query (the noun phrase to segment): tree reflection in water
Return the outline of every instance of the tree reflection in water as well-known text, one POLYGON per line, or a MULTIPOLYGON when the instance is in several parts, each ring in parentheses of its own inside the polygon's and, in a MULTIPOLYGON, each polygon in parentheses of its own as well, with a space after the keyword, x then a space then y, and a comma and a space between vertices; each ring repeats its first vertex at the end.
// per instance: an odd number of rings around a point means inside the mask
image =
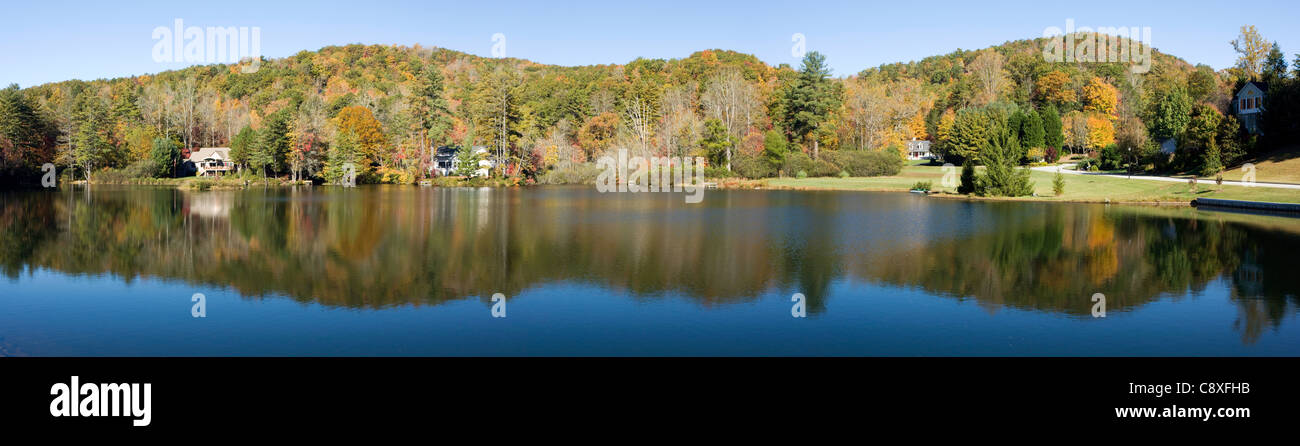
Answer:
POLYGON ((109 274, 124 281, 153 277, 233 289, 247 298, 283 297, 331 306, 374 309, 403 305, 428 305, 469 297, 486 300, 495 291, 511 295, 544 283, 581 282, 621 291, 639 300, 678 292, 705 307, 749 301, 770 290, 805 293, 810 314, 825 313, 833 282, 846 279, 921 289, 930 294, 975 300, 990 311, 1011 307, 1082 318, 1089 317, 1092 293, 1105 293, 1109 312, 1131 311, 1159 299, 1194 299, 1214 281, 1226 281, 1239 312, 1236 327, 1247 344, 1296 311, 1299 283, 1288 270, 1300 248, 1300 224, 1286 218, 1207 213, 1191 209, 1024 203, 976 203, 921 198, 907 195, 776 191, 711 191, 702 204, 688 205, 672 194, 600 194, 586 188, 472 189, 386 187, 187 192, 161 188, 104 188, 45 192, 0 192, 0 267, 10 279, 33 267, 73 274, 109 274))

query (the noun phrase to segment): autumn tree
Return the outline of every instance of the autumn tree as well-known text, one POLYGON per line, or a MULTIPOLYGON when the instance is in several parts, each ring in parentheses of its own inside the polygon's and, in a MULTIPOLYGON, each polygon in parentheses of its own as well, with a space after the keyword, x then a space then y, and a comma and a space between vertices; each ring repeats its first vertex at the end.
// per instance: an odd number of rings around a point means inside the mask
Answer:
POLYGON ((1099 77, 1094 77, 1083 87, 1084 107, 1085 112, 1093 112, 1114 118, 1117 114, 1119 99, 1119 91, 1113 86, 1103 80, 1099 77))
POLYGON ((1235 67, 1248 80, 1260 80, 1267 57, 1271 47, 1261 34, 1257 31, 1254 25, 1242 25, 1238 38, 1230 42, 1238 57, 1235 67))
POLYGON ((977 87, 976 94, 973 99, 972 105, 979 106, 987 105, 997 101, 1010 88, 1011 82, 1004 68, 1005 58, 999 53, 991 49, 980 52, 968 68, 970 72, 974 77, 977 87))
POLYGON ((616 136, 619 123, 618 116, 612 112, 605 112, 588 120, 580 130, 578 136, 578 143, 586 153, 588 160, 592 160, 610 146, 616 136))
POLYGON ((1060 107, 1075 103, 1077 99, 1076 93, 1071 86, 1071 80, 1069 74, 1059 70, 1055 70, 1039 77, 1035 85, 1037 95, 1040 100, 1060 107))
POLYGON ((366 161, 367 166, 372 163, 387 167, 392 160, 392 154, 387 151, 387 138, 383 131, 382 125, 374 116, 370 109, 362 106, 349 106, 340 110, 338 114, 334 119, 334 124, 339 134, 351 133, 354 138, 359 152, 366 161))

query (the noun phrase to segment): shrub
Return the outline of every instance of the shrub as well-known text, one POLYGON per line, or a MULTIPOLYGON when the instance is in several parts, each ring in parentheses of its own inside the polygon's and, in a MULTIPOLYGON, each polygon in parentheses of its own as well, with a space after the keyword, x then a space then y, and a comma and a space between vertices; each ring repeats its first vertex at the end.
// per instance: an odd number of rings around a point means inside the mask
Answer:
POLYGON ((556 168, 547 171, 537 177, 537 184, 550 184, 554 185, 563 184, 572 184, 589 185, 594 184, 602 169, 594 163, 585 163, 583 164, 576 164, 566 168, 556 168))
POLYGON ((1027 153, 1027 157, 1030 163, 1035 163, 1043 161, 1046 156, 1044 150, 1040 148, 1030 148, 1027 153))
POLYGON ((813 170, 813 161, 809 155, 800 151, 795 150, 787 153, 785 157, 785 163, 783 169, 786 175, 795 175, 799 172, 804 172, 805 176, 813 170))
POLYGON ((1100 155, 1100 168, 1103 170, 1117 170, 1123 168, 1123 157, 1119 147, 1115 144, 1110 144, 1102 149, 1100 155))
POLYGON ((1084 158, 1077 163, 1076 169, 1080 171, 1098 171, 1100 167, 1100 163, 1097 159, 1093 158, 1084 158))
POLYGON ((1047 147, 1044 153, 1044 161, 1050 163, 1054 163, 1058 161, 1060 157, 1060 153, 1058 149, 1054 147, 1047 147))
POLYGON ((910 190, 919 191, 927 191, 925 192, 931 191, 933 186, 932 182, 928 181, 919 181, 912 186, 910 190))
POLYGON ((705 178, 732 178, 737 176, 737 174, 724 168, 725 167, 708 166, 705 170, 705 178))
POLYGON ((415 177, 411 173, 385 167, 380 167, 374 172, 375 176, 375 182, 383 184, 411 184, 415 182, 415 177))
POLYGON ((735 173, 743 177, 753 179, 764 178, 772 176, 776 173, 776 169, 772 163, 765 157, 761 155, 742 154, 738 154, 733 160, 732 166, 735 173))
POLYGON ((1065 190, 1065 183, 1064 179, 1063 174, 1058 171, 1055 175, 1053 181, 1053 191, 1056 196, 1060 196, 1064 194, 1065 190))
POLYGON ((797 172, 795 176, 800 179, 803 179, 808 177, 807 171, 801 170, 797 172))
POLYGON ((813 161, 813 168, 809 175, 816 177, 825 177, 836 176, 842 169, 829 161, 822 159, 813 161))

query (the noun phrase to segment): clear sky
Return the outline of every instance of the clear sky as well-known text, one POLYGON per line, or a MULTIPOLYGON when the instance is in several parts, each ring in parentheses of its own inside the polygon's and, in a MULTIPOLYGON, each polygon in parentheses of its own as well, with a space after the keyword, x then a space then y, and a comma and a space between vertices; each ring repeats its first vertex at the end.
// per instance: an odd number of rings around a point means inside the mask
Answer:
POLYGON ((805 35, 807 49, 824 52, 838 77, 885 63, 915 60, 960 48, 975 49, 1023 38, 1040 37, 1046 27, 1064 28, 1068 18, 1080 26, 1150 26, 1156 49, 1222 70, 1236 59, 1229 44, 1243 24, 1254 24, 1266 38, 1278 41, 1291 63, 1300 49, 1300 3, 1294 0, 1241 2, 1215 1, 1146 2, 1141 0, 1029 1, 761 1, 526 1, 464 0, 452 2, 375 0, 284 2, 270 0, 81 2, 11 0, 1 7, 6 18, 0 28, 0 83, 27 86, 70 79, 93 79, 151 73, 183 67, 186 63, 153 61, 153 29, 182 18, 187 26, 260 27, 262 55, 281 58, 302 50, 352 43, 438 46, 486 56, 491 55, 494 33, 506 35, 506 55, 549 64, 575 65, 625 63, 636 58, 681 58, 701 49, 720 48, 750 53, 771 64, 797 63, 791 51, 793 33, 805 35))

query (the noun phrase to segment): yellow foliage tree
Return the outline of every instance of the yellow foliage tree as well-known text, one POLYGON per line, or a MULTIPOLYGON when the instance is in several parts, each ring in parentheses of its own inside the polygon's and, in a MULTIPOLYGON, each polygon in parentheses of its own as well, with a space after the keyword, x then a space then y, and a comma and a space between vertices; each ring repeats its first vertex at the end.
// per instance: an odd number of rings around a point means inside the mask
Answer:
POLYGON ((1077 99, 1076 93, 1070 86, 1071 79, 1067 73, 1059 70, 1055 70, 1039 77, 1036 83, 1036 90, 1040 98, 1045 101, 1052 103, 1061 104, 1074 103, 1077 99))
POLYGON ((358 145, 363 155, 368 159, 383 165, 388 161, 391 154, 385 152, 386 138, 382 128, 382 124, 376 119, 368 108, 361 106, 349 106, 342 109, 334 119, 338 133, 351 132, 356 136, 358 145))
POLYGON ((951 109, 947 109, 942 114, 936 128, 936 141, 941 145, 946 144, 949 140, 952 134, 952 130, 955 124, 955 112, 951 109))
POLYGON ((1094 77, 1083 87, 1083 93, 1085 102, 1084 111, 1100 113, 1107 116, 1112 120, 1117 118, 1119 94, 1116 88, 1098 77, 1094 77))
POLYGON ((1110 117, 1097 112, 1087 113, 1087 148, 1094 150, 1099 150, 1115 142, 1115 127, 1110 117))

